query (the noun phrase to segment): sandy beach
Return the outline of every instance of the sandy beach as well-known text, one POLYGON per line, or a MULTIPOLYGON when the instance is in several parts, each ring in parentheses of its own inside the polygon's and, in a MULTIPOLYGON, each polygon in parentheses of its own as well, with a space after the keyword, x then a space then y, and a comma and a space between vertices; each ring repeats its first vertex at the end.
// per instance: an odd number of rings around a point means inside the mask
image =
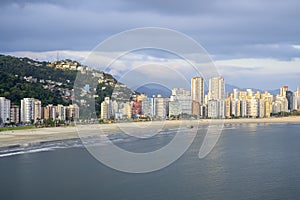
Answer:
POLYGON ((20 130, 6 131, 0 132, 0 148, 20 146, 24 146, 35 145, 43 142, 47 142, 61 140, 76 139, 80 137, 89 136, 95 134, 108 134, 115 133, 120 130, 131 131, 139 132, 144 131, 151 129, 155 129, 159 130, 164 128, 189 126, 190 125, 216 123, 233 124, 256 123, 300 123, 300 116, 295 117, 275 118, 252 119, 252 118, 237 119, 215 120, 210 120, 206 119, 202 120, 165 121, 143 122, 124 123, 116 124, 108 124, 86 125, 78 125, 74 127, 64 127, 42 128, 30 129, 24 130, 20 130), (78 133, 79 130, 80 136, 78 133))

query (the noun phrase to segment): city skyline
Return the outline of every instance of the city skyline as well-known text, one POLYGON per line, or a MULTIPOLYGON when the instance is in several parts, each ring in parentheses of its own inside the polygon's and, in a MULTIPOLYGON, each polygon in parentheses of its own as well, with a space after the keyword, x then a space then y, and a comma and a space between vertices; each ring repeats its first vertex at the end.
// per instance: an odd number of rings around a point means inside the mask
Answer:
POLYGON ((253 91, 252 89, 240 90, 236 88, 225 94, 225 81, 223 77, 219 76, 217 77, 211 77, 209 81, 209 89, 206 94, 204 90, 202 77, 195 77, 191 78, 191 87, 189 91, 183 88, 172 88, 172 94, 168 97, 164 97, 160 94, 154 95, 150 97, 146 94, 135 95, 132 101, 124 102, 117 101, 108 97, 101 103, 101 111, 100 120, 118 120, 135 118, 154 119, 180 118, 185 116, 185 118, 209 118, 213 119, 248 118, 268 118, 272 116, 278 116, 300 110, 300 87, 294 92, 290 91, 288 86, 281 86, 278 94, 273 95, 268 92, 253 91))

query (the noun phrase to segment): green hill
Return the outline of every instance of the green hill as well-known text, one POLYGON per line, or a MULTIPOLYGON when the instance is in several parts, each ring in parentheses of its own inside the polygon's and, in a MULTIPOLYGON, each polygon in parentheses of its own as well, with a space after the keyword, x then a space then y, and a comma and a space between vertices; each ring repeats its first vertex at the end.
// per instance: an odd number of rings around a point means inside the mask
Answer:
POLYGON ((28 97, 32 97, 41 100, 43 105, 52 104, 62 104, 66 105, 70 103, 70 99, 63 99, 62 95, 60 94, 59 87, 54 87, 50 90, 51 89, 45 89, 44 84, 40 83, 40 80, 49 80, 66 83, 66 80, 71 80, 66 84, 64 84, 60 87, 71 87, 76 77, 76 72, 57 70, 46 66, 47 62, 40 62, 32 60, 28 58, 20 58, 9 56, 0 55, 0 96, 3 96, 11 100, 13 104, 19 105, 22 98, 28 97), (24 77, 31 77, 34 79, 31 81, 25 80, 24 77))
MULTIPOLYGON (((0 96, 3 96, 11 100, 13 104, 20 105, 21 98, 32 97, 41 100, 43 106, 50 104, 60 104, 67 105, 72 103, 73 95, 73 89, 75 80, 78 75, 96 78, 94 82, 96 87, 95 106, 96 113, 99 117, 100 109, 100 105, 104 98, 108 96, 111 97, 117 83, 117 80, 112 75, 94 70, 86 66, 82 66, 79 62, 67 59, 65 60, 54 62, 37 61, 27 58, 21 58, 10 56, 0 55, 0 96), (63 68, 63 66, 69 64, 76 67, 75 69, 63 68)), ((120 101, 124 100, 128 100, 133 91, 122 84, 118 84, 116 88, 116 93, 113 95, 115 99, 120 101)), ((85 83, 82 83, 81 88, 85 87, 85 83)), ((80 100, 75 102, 80 104, 80 100)), ((79 97, 84 99, 86 97, 79 97)))
POLYGON ((22 98, 31 97, 36 98, 42 101, 43 106, 47 105, 48 104, 66 104, 69 102, 64 101, 61 96, 57 93, 51 92, 50 90, 44 89, 42 85, 37 83, 30 83, 23 80, 18 77, 15 76, 1 71, 0 76, 0 96, 3 96, 9 99, 16 105, 20 105, 20 102, 22 98))
MULTIPOLYGON (((28 58, 21 58, 10 56, 0 55, 0 96, 3 96, 11 100, 13 104, 20 105, 21 98, 32 97, 41 100, 43 106, 50 104, 60 104, 67 105, 72 103, 72 91, 78 71, 74 70, 59 69, 54 66, 57 65, 61 65, 67 62, 74 62, 78 65, 77 61, 66 60, 53 63, 36 61, 28 58)), ((94 70, 87 70, 87 73, 97 73, 102 79, 101 84, 100 82, 97 87, 96 110, 98 115, 100 111, 100 104, 104 99, 107 96, 111 97, 114 86, 117 82, 112 75, 94 70)), ((78 67, 82 67, 80 63, 78 67)))

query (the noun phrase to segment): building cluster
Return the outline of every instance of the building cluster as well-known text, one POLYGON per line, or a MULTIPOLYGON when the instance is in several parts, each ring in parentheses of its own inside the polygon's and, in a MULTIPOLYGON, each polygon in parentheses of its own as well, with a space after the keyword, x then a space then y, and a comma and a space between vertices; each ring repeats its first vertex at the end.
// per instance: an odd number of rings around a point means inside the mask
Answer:
POLYGON ((119 119, 128 119, 137 117, 141 118, 160 119, 189 117, 204 118, 211 118, 215 119, 248 117, 255 118, 266 118, 276 114, 289 112, 300 109, 300 86, 296 92, 289 91, 288 87, 284 86, 280 88, 280 94, 273 95, 268 92, 261 93, 260 91, 255 92, 251 89, 249 89, 242 91, 235 89, 230 93, 225 93, 225 82, 223 77, 213 77, 209 80, 208 93, 205 95, 205 90, 204 79, 201 77, 193 77, 191 81, 191 90, 187 90, 182 88, 173 88, 171 97, 164 97, 161 95, 156 95, 148 98, 145 94, 137 95, 133 95, 132 101, 122 102, 115 100, 111 100, 108 96, 101 104, 101 113, 100 117, 102 120, 119 119))
POLYGON ((47 64, 48 67, 51 67, 56 69, 71 70, 81 70, 82 67, 80 63, 76 61, 73 61, 69 59, 67 59, 65 60, 52 62, 47 64))
POLYGON ((262 93, 258 91, 255 94, 250 88, 245 91, 239 91, 236 89, 234 89, 233 93, 229 94, 225 101, 225 118, 238 117, 252 117, 267 118, 273 115, 287 113, 296 110, 300 109, 300 88, 295 92, 289 91, 287 86, 280 87, 280 94, 273 95, 266 91, 266 92, 262 93))
POLYGON ((75 104, 67 106, 62 106, 64 105, 59 104, 55 106, 53 105, 48 105, 42 108, 42 104, 40 100, 32 98, 22 98, 20 106, 12 104, 10 100, 4 97, 0 97, 0 124, 6 124, 10 123, 19 124, 26 124, 40 122, 49 119, 65 121, 73 121, 79 118, 79 107, 75 104))

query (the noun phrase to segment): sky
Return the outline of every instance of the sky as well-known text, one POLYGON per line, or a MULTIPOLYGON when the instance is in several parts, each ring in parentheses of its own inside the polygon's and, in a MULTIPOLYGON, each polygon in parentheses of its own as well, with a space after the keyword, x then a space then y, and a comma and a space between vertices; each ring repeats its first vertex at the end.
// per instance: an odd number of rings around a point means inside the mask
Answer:
MULTIPOLYGON (((41 60, 55 60, 59 51, 59 59, 70 58, 84 62, 89 53, 100 43, 111 36, 130 29, 145 27, 159 27, 171 29, 181 32, 192 38, 204 47, 213 60, 219 72, 225 79, 227 83, 244 88, 276 89, 283 85, 288 85, 292 91, 300 84, 300 20, 300 0, 287 0, 283 1, 277 0, 212 0, 208 1, 200 0, 183 1, 159 0, 148 1, 144 0, 117 0, 103 1, 93 0, 89 1, 69 0, 2 0, 0 4, 0 53, 18 56, 26 56, 41 60)), ((158 63, 161 59, 152 55, 142 57, 146 60, 150 58, 158 63)))

